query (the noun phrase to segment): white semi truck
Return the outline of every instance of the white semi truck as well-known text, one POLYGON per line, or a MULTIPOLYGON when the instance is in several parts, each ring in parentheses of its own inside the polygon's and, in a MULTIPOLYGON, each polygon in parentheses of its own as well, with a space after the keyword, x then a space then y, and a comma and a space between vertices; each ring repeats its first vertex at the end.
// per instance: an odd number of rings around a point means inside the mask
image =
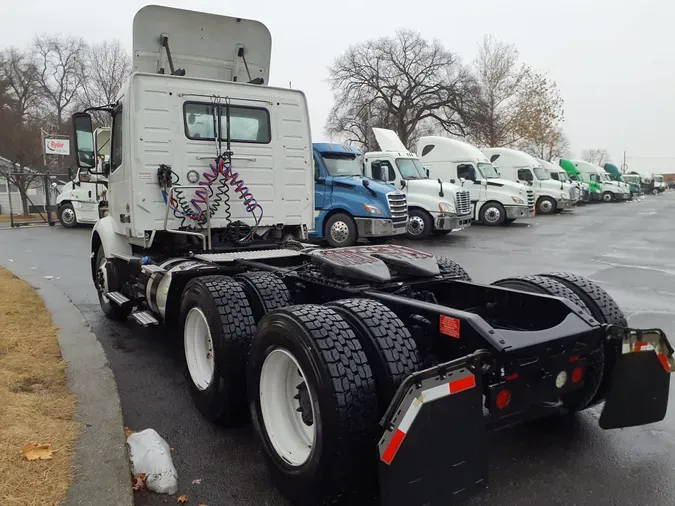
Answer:
POLYGON ((630 199, 630 187, 625 183, 617 181, 613 181, 608 173, 602 168, 594 164, 581 160, 572 160, 580 173, 585 180, 593 181, 601 184, 602 189, 601 198, 603 202, 621 201, 630 199))
POLYGON ((531 186, 536 195, 536 206, 537 214, 552 214, 574 206, 576 202, 570 194, 572 186, 562 182, 554 180, 549 176, 538 161, 530 155, 521 151, 505 148, 485 148, 481 150, 497 169, 503 178, 524 183, 531 186))
POLYGON ((485 225, 494 226, 510 223, 517 219, 532 218, 535 213, 535 203, 534 192, 524 185, 501 178, 493 166, 480 150, 469 144, 458 140, 437 136, 425 136, 418 141, 418 154, 424 167, 433 177, 461 185, 470 192, 473 219, 485 225))
MULTIPOLYGON (((94 224, 99 218, 99 203, 105 200, 107 188, 107 180, 97 169, 98 174, 91 174, 87 171, 77 170, 73 179, 60 188, 60 192, 56 199, 58 219, 64 228, 73 228, 80 224, 94 224)), ((108 163, 110 156, 110 127, 100 127, 94 133, 94 151, 96 155, 96 162, 98 169, 102 169, 103 164, 108 163)))
MULTIPOLYGON (((111 319, 124 320, 130 315, 141 325, 166 324, 165 338, 180 337, 188 386, 198 410, 209 420, 231 426, 252 418, 273 482, 294 505, 358 504, 377 493, 381 505, 444 504, 480 493, 487 481, 488 432, 528 419, 583 410, 607 398, 599 422, 605 430, 656 422, 665 416, 673 351, 663 331, 631 329, 611 297, 593 282, 568 272, 504 279, 489 285, 472 283, 465 269, 449 259, 392 244, 323 249, 301 243, 314 223, 314 177, 308 108, 302 91, 268 86, 272 37, 264 25, 256 21, 147 5, 135 15, 133 34, 134 70, 112 106, 98 108, 112 114, 111 161, 103 170, 108 179, 108 209, 103 209, 91 235, 91 273, 103 312, 111 319)), ((73 114, 74 142, 80 171, 96 172, 92 119, 85 111, 73 114)))
POLYGON ((472 221, 470 193, 457 185, 443 182, 439 179, 430 179, 417 156, 409 151, 403 144, 396 133, 389 129, 373 128, 373 132, 382 152, 369 152, 364 155, 364 175, 390 183, 406 194, 409 218, 407 228, 407 236, 414 239, 421 239, 432 235, 444 235, 470 226, 472 221))
POLYGON ((564 169, 560 166, 542 159, 535 159, 538 161, 552 180, 561 182, 565 185, 562 187, 569 190, 570 198, 577 203, 584 202, 588 202, 590 199, 590 190, 588 184, 578 181, 573 181, 564 169))

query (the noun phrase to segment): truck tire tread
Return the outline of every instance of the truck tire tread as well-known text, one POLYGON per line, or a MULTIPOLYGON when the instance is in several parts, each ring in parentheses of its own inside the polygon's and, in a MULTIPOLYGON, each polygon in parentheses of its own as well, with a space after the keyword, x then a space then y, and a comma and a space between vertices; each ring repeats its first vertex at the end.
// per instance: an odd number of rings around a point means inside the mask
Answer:
POLYGON ((292 301, 290 293, 284 282, 277 276, 271 272, 257 271, 252 271, 236 275, 234 279, 240 283, 246 294, 252 309, 255 321, 259 322, 262 317, 267 313, 279 308, 285 307, 291 305, 292 301))
POLYGON ((453 260, 443 256, 438 256, 436 257, 440 272, 443 275, 451 275, 459 277, 459 279, 466 281, 472 281, 472 279, 466 270, 458 263, 453 260))
POLYGON ((194 278, 187 283, 182 296, 180 308, 180 328, 183 329, 188 311, 199 304, 212 304, 210 308, 217 319, 219 333, 213 334, 212 323, 215 319, 210 322, 214 349, 215 363, 214 378, 210 386, 205 390, 198 390, 193 383, 186 365, 185 369, 190 388, 198 408, 207 419, 226 425, 238 425, 247 418, 246 379, 246 371, 245 367, 255 326, 251 308, 243 289, 233 278, 221 275, 208 275, 194 278))
MULTIPOLYGON (((277 486, 293 503, 305 505, 330 504, 354 504, 352 499, 373 485, 375 473, 372 451, 376 443, 378 420, 376 387, 367 357, 350 325, 339 314, 329 307, 309 304, 286 307, 269 313, 263 318, 253 341, 251 359, 249 363, 249 398, 252 408, 255 427, 263 442, 264 452, 272 473, 272 478, 277 486), (266 353, 276 342, 283 346, 281 339, 294 343, 296 350, 288 350, 294 353, 301 353, 328 379, 323 390, 314 392, 320 403, 324 400, 322 407, 331 406, 332 414, 324 412, 321 421, 323 430, 316 432, 324 435, 324 440, 315 445, 323 450, 312 455, 300 472, 297 467, 285 472, 285 465, 269 442, 260 410, 259 375, 266 353), (327 438, 326 433, 332 434, 336 437, 327 438)), ((315 373, 308 367, 304 376, 309 377, 315 373)))
POLYGON ((416 343, 403 323, 391 310, 376 300, 356 298, 335 301, 325 305, 338 313, 348 322, 358 338, 370 364, 376 384, 380 407, 380 416, 384 413, 399 386, 406 377, 420 369, 420 360, 416 343))

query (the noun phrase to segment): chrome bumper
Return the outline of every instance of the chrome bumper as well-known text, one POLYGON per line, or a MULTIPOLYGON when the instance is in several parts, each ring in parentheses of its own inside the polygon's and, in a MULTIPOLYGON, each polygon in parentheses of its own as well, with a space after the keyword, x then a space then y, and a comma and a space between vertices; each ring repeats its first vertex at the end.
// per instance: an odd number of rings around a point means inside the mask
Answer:
POLYGON ((434 226, 436 230, 450 230, 463 229, 468 227, 471 225, 472 217, 469 213, 469 215, 460 216, 446 215, 439 215, 435 217, 435 221, 434 226))
POLYGON ((506 214, 507 219, 529 218, 533 218, 535 215, 535 210, 524 206, 505 206, 506 214))
POLYGON ((363 218, 354 218, 357 228, 359 237, 369 237, 390 236, 402 234, 406 233, 406 224, 404 223, 396 227, 391 219, 363 218))
POLYGON ((564 199, 558 199, 556 202, 558 210, 559 209, 565 209, 573 207, 576 205, 576 201, 564 199))

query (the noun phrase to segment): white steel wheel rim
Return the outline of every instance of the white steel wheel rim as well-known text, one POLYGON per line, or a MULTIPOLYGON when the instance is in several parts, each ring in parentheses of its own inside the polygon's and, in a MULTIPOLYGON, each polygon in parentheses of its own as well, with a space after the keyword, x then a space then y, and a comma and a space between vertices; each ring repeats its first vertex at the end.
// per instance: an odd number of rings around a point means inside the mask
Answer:
POLYGON ((62 219, 66 224, 70 224, 74 223, 75 219, 75 214, 73 210, 69 208, 64 208, 61 213, 62 219))
POLYGON ((285 349, 277 348, 266 357, 261 370, 259 390, 261 412, 266 432, 273 447, 279 456, 291 466, 296 467, 303 465, 308 461, 315 443, 316 435, 316 419, 314 405, 310 388, 306 381, 306 377, 295 357, 285 349), (295 397, 299 395, 299 387, 301 383, 305 385, 311 411, 312 425, 307 425, 303 420, 303 413, 297 410, 300 406, 300 400, 295 397))
POLYGON ((553 207, 552 203, 548 200, 543 200, 540 204, 540 208, 542 212, 547 213, 551 211, 553 207))
POLYGON ((605 194, 604 196, 604 200, 607 201, 611 201, 612 199, 612 198, 611 194, 605 194))
POLYGON ((186 361, 191 378, 195 386, 200 390, 206 390, 211 384, 213 379, 215 367, 213 343, 207 319, 201 309, 194 307, 188 312, 185 323, 184 330, 184 345, 186 361))

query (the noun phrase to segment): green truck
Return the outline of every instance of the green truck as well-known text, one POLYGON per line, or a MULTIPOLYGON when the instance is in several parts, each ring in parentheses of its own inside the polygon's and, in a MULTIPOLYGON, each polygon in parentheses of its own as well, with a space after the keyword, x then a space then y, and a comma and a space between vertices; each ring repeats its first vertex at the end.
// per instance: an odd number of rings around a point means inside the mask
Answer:
POLYGON ((639 182, 631 181, 627 180, 621 173, 619 169, 613 164, 609 163, 605 163, 603 167, 608 174, 611 180, 621 183, 629 187, 629 192, 631 200, 641 194, 641 190, 639 182))
POLYGON ((560 159, 559 164, 572 180, 582 183, 584 190, 582 196, 582 202, 598 201, 601 200, 602 192, 602 185, 598 182, 585 179, 577 168, 574 162, 566 159, 560 159))

